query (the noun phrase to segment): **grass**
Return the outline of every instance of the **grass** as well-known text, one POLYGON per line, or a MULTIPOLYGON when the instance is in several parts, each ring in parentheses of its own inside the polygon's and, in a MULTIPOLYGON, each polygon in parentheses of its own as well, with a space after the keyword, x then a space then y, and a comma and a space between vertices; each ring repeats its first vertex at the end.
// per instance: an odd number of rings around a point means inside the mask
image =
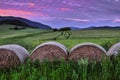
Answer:
POLYGON ((29 60, 26 64, 20 65, 20 66, 16 68, 6 69, 2 69, 0 72, 1 76, 0 74, 0 79, 3 80, 21 80, 19 79, 26 80, 119 80, 120 78, 119 76, 120 72, 120 59, 117 60, 116 63, 113 64, 112 61, 109 60, 109 58, 105 61, 103 61, 99 63, 100 62, 94 62, 96 61, 89 63, 88 64, 87 60, 80 60, 77 62, 67 61, 69 62, 61 61, 62 62, 56 61, 53 62, 45 61, 42 63, 37 62, 33 63, 30 63, 29 60))
POLYGON ((57 41, 65 45, 69 50, 74 46, 77 44, 85 42, 92 42, 98 44, 102 46, 107 50, 111 45, 120 41, 120 30, 85 30, 71 31, 72 34, 69 39, 65 39, 64 36, 60 36, 56 39, 58 40, 54 40, 55 37, 61 34, 61 32, 54 32, 50 30, 36 29, 26 28, 28 29, 22 30, 12 30, 8 29, 15 26, 11 25, 1 25, 0 28, 0 45, 9 44, 19 44, 23 46, 31 52, 36 46, 44 42, 51 41, 57 41))
MULTIPOLYGON (((50 61, 45 61, 42 63, 37 62, 33 63, 32 64, 29 60, 26 64, 19 65, 18 67, 9 69, 4 69, 0 70, 0 80, 43 80, 103 80, 120 80, 119 73, 120 75, 120 61, 119 57, 114 60, 116 61, 110 61, 109 57, 108 56, 107 60, 104 60, 99 63, 94 61, 90 63, 89 64, 87 60, 79 60, 78 62, 66 61, 68 62, 63 61, 59 62, 60 61, 48 62, 50 61)), ((30 53, 36 46, 44 42, 51 41, 55 41, 59 42, 65 45, 68 49, 69 50, 74 46, 81 43, 86 42, 92 42, 98 44, 102 46, 107 50, 111 47, 110 46, 118 42, 120 42, 120 30, 110 30, 106 29, 100 30, 85 30, 71 31, 72 34, 69 39, 65 39, 65 37, 63 36, 59 36, 62 33, 60 32, 54 32, 51 30, 35 29, 29 28, 22 30, 12 30, 8 29, 15 26, 11 25, 0 25, 0 45, 11 44, 18 44, 25 47, 30 53), (56 37, 57 37, 58 36, 57 40, 53 39, 56 37)))

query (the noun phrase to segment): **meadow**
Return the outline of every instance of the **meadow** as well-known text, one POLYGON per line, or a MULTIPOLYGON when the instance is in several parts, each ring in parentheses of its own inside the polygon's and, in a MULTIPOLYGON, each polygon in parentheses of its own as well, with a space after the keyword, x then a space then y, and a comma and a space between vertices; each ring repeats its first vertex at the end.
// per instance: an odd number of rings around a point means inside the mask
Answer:
MULTIPOLYGON (((99 63, 94 61, 90 63, 89 64, 87 60, 79 60, 78 62, 68 61, 69 62, 61 61, 62 62, 57 61, 53 62, 45 61, 42 63, 37 62, 33 63, 32 63, 28 60, 26 64, 23 64, 15 68, 8 69, 4 69, 0 70, 0 80, 43 80, 95 80, 93 79, 98 80, 120 80, 119 73, 120 75, 120 59, 118 58, 117 58, 113 61, 112 62, 108 56, 107 60, 104 60, 100 62, 99 63)), ((45 42, 50 41, 56 41, 61 43, 67 47, 68 49, 69 50, 76 45, 85 42, 92 42, 98 44, 102 46, 107 50, 114 44, 118 42, 120 42, 120 30, 105 29, 81 30, 71 31, 71 35, 69 39, 65 39, 65 37, 61 35, 61 32, 55 32, 51 30, 35 29, 31 28, 27 28, 23 30, 13 30, 8 28, 14 28, 14 25, 0 25, 0 45, 11 44, 18 44, 24 47, 31 53, 32 50, 38 45, 45 42), (56 38, 57 36, 57 40, 56 38)))

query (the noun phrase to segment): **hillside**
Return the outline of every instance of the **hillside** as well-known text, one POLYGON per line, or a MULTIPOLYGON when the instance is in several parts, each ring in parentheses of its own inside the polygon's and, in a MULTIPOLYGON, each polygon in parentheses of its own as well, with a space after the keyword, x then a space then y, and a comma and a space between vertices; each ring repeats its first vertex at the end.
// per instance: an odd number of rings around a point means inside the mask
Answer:
POLYGON ((82 28, 74 27, 68 27, 72 30, 80 30, 82 28))
POLYGON ((120 26, 93 26, 91 27, 84 28, 74 27, 67 27, 70 28, 72 30, 93 30, 96 29, 94 30, 98 29, 96 30, 107 29, 112 29, 110 30, 115 29, 120 29, 120 26))
POLYGON ((120 26, 97 26, 99 27, 95 26, 91 26, 93 27, 83 28, 84 29, 120 29, 120 26))
POLYGON ((0 16, 0 24, 8 24, 22 26, 23 26, 27 27, 25 26, 33 28, 48 29, 53 29, 49 26, 41 23, 36 22, 23 18, 18 17, 6 16, 7 17, 0 16))

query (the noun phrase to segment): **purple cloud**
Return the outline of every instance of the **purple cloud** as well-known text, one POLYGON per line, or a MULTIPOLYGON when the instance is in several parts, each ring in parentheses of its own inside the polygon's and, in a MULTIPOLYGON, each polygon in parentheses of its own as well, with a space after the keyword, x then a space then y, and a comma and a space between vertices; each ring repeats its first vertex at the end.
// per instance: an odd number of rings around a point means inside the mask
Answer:
POLYGON ((58 27, 62 27, 68 25, 70 26, 85 27, 97 25, 120 25, 120 0, 16 0, 0 0, 0 15, 7 16, 14 16, 12 15, 23 17, 21 16, 25 17, 25 16, 30 19, 36 21, 45 23, 54 27, 56 26, 58 27), (25 14, 26 15, 20 14, 20 11, 23 11, 25 14), (26 14, 25 12, 32 13, 30 14, 26 14), (16 12, 12 13, 12 10, 16 12), (15 15, 16 14, 18 15, 15 15))

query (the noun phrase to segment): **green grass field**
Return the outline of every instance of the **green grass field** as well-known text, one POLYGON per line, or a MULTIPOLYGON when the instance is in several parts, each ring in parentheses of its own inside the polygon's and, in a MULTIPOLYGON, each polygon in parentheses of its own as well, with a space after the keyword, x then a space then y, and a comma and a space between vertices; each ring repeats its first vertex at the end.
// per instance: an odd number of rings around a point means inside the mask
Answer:
POLYGON ((0 28, 0 45, 9 44, 19 44, 23 46, 29 50, 29 51, 33 50, 36 46, 44 42, 50 41, 57 41, 65 45, 69 50, 74 46, 77 44, 85 42, 91 42, 96 43, 103 46, 104 48, 108 49, 111 45, 120 41, 120 30, 85 30, 71 31, 72 34, 69 39, 65 39, 65 37, 63 36, 59 36, 61 33, 62 32, 53 32, 52 30, 48 30, 36 29, 28 28, 24 30, 12 30, 8 29, 15 26, 11 25, 1 25, 0 28), (56 37, 58 36, 57 40, 54 40, 55 36, 56 37), (106 45, 104 44, 108 44, 108 46, 106 45))
MULTIPOLYGON (((76 63, 71 61, 69 62, 63 62, 65 61, 57 62, 57 61, 52 63, 48 61, 46 61, 43 63, 39 63, 37 62, 33 64, 28 61, 26 64, 18 66, 17 68, 8 69, 4 70, 0 70, 0 80, 42 80, 103 80, 120 80, 119 73, 120 75, 120 61, 119 57, 114 63, 109 60, 109 58, 105 61, 100 62, 102 63, 97 63, 95 62, 89 63, 85 60, 81 60, 76 63)), ((59 42, 66 46, 68 49, 69 50, 76 45, 85 42, 92 42, 98 44, 102 46, 107 50, 111 47, 110 46, 118 42, 120 42, 120 30, 110 30, 106 29, 98 30, 83 30, 71 31, 72 34, 69 39, 65 39, 65 37, 63 36, 59 36, 62 33, 60 32, 53 32, 52 30, 48 30, 36 29, 29 28, 22 30, 10 30, 9 28, 15 27, 12 25, 0 25, 0 45, 11 44, 18 44, 24 47, 31 53, 32 50, 38 45, 44 42, 51 41, 55 41, 59 42), (57 40, 54 39, 58 36, 57 40)))

